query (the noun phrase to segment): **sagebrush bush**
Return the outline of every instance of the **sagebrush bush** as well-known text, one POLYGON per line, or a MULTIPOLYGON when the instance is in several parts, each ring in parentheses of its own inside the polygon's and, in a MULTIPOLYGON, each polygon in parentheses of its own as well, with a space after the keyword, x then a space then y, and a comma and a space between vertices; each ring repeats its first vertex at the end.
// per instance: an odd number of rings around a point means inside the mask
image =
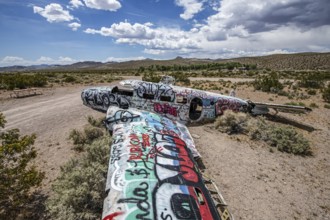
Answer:
POLYGON ((329 103, 330 103, 330 83, 327 87, 322 90, 322 96, 324 100, 325 101, 329 103))
POLYGON ((227 110, 222 116, 218 117, 214 124, 216 128, 222 132, 233 133, 240 133, 248 135, 252 140, 260 140, 265 142, 271 146, 276 147, 280 151, 294 154, 299 155, 311 155, 311 151, 309 143, 307 139, 300 134, 293 128, 287 125, 280 125, 268 122, 262 117, 258 117, 254 118, 244 113, 235 113, 231 111, 227 110))
POLYGON ((97 119, 90 115, 88 115, 87 118, 88 123, 92 126, 102 128, 100 127, 104 127, 104 123, 103 122, 105 119, 105 117, 99 118, 97 119))
POLYGON ((33 145, 36 138, 35 134, 21 136, 18 129, 4 130, 6 122, 4 115, 0 111, 0 219, 16 219, 19 217, 29 219, 34 214, 30 212, 34 209, 34 204, 30 204, 33 199, 33 194, 41 184, 44 177, 44 173, 39 171, 33 162, 37 156, 37 152, 33 145))
POLYGON ((240 112, 236 113, 232 111, 225 111, 223 115, 220 118, 219 116, 215 122, 215 128, 220 130, 220 131, 228 133, 243 133, 246 126, 247 121, 249 120, 250 116, 246 114, 240 112))
POLYGON ((65 76, 64 80, 63 81, 67 83, 72 83, 76 82, 77 79, 75 77, 71 76, 65 76))
POLYGON ((94 140, 104 135, 104 133, 102 129, 95 127, 90 126, 86 126, 84 129, 84 133, 86 138, 86 142, 87 144, 91 144, 94 140))
POLYGON ((102 129, 98 127, 94 127, 90 125, 86 125, 83 131, 80 131, 76 129, 71 130, 70 134, 69 135, 69 139, 71 139, 72 140, 74 145, 75 145, 74 149, 78 151, 82 151, 84 149, 84 145, 89 144, 93 143, 92 142, 100 137, 104 136, 104 133, 102 129))
POLYGON ((91 144, 86 146, 86 151, 82 157, 70 160, 65 166, 61 167, 61 173, 52 186, 53 193, 47 202, 47 208, 50 215, 53 219, 64 220, 73 220, 78 219, 82 220, 93 219, 100 219, 102 214, 103 200, 105 196, 105 185, 108 167, 110 137, 104 136, 91 144))
POLYGON ((148 71, 150 72, 145 72, 143 75, 142 80, 145 81, 150 82, 154 82, 158 83, 160 80, 161 78, 162 77, 152 71, 148 71))
POLYGON ((71 131, 69 135, 69 139, 73 140, 73 144, 76 145, 82 145, 86 142, 86 138, 84 134, 84 133, 76 129, 75 129, 71 130, 71 131))
POLYGON ((253 85, 256 90, 261 90, 265 92, 270 92, 277 93, 283 89, 283 85, 282 84, 279 80, 279 76, 274 72, 273 72, 268 75, 263 76, 259 77, 254 81, 253 85))
POLYGON ((187 74, 183 72, 174 72, 169 75, 173 77, 174 77, 176 82, 181 82, 185 85, 190 85, 190 80, 188 74, 187 74))
POLYGON ((46 78, 46 77, 41 74, 37 73, 38 74, 18 74, 14 73, 12 74, 0 74, 0 89, 7 89, 11 90, 16 89, 25 89, 31 87, 42 87, 46 86, 48 82, 46 78))

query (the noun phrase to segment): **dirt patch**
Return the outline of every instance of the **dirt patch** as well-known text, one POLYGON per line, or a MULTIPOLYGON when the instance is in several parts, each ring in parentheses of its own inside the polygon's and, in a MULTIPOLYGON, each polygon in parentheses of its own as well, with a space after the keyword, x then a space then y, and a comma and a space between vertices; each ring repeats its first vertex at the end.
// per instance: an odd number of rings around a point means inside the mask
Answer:
MULTIPOLYGON (((318 129, 310 133, 300 129, 311 142, 314 156, 310 157, 295 156, 275 151, 271 153, 268 146, 261 142, 253 142, 243 135, 231 136, 219 132, 213 129, 211 125, 206 125, 188 128, 195 137, 196 144, 206 166, 206 174, 216 182, 236 219, 330 219, 330 150, 329 146, 330 134, 330 110, 323 108, 323 104, 320 96, 313 96, 313 99, 303 101, 307 104, 314 102, 320 106, 307 115, 297 115, 281 114, 294 120, 301 121, 318 129)), ((80 97, 81 90, 87 86, 70 86, 44 90, 42 95, 18 99, 9 99, 6 93, 0 94, 0 111, 4 113, 8 122, 6 128, 19 128, 23 134, 37 133, 37 139, 35 145, 39 154, 36 162, 40 169, 46 172, 46 178, 43 184, 44 191, 49 192, 51 182, 58 176, 60 167, 75 155, 68 137, 70 130, 74 128, 80 128, 86 124, 86 115, 92 115, 99 118, 105 115, 83 106, 80 97)), ((237 88, 237 96, 255 101, 268 102, 271 97, 274 103, 285 103, 289 101, 286 97, 277 96, 255 91, 251 88, 244 86, 237 88)))

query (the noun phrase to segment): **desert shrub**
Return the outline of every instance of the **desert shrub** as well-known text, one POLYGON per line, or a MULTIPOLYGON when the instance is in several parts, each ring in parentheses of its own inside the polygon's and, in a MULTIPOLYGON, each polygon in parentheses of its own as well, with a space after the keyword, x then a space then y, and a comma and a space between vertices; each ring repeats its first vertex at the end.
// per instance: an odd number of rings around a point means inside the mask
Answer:
POLYGON ((76 78, 72 76, 65 75, 64 80, 63 81, 67 83, 72 83, 76 82, 76 78))
MULTIPOLYGON (((30 204, 31 198, 35 189, 40 185, 44 177, 44 173, 38 171, 32 163, 38 154, 33 146, 36 137, 34 134, 30 135, 21 136, 18 129, 11 129, 13 130, 0 131, 0 219, 15 219, 19 216, 26 215, 25 211, 30 204)), ((0 113, 0 127, 4 129, 6 121, 2 113, 0 113)), ((26 216, 24 217, 28 218, 30 217, 26 216)))
POLYGON ((315 103, 311 103, 309 106, 309 107, 314 108, 318 108, 319 106, 315 103))
POLYGON ((293 95, 285 91, 281 90, 277 92, 278 95, 283 96, 288 96, 293 95))
POLYGON ((325 85, 324 84, 323 80, 325 79, 321 73, 310 73, 302 76, 300 82, 299 80, 299 85, 300 87, 309 88, 315 88, 313 89, 321 88, 325 85))
POLYGON ((311 90, 307 90, 307 94, 310 95, 316 95, 317 91, 314 89, 309 89, 311 90))
POLYGON ((25 89, 31 87, 42 87, 46 86, 48 82, 47 81, 46 77, 38 73, 39 74, 0 74, 0 80, 1 84, 0 85, 0 89, 7 89, 11 90, 16 89, 25 89))
POLYGON ((100 137, 104 135, 103 130, 99 128, 90 126, 86 126, 84 129, 84 133, 86 138, 86 143, 89 144, 90 144, 95 140, 100 137))
POLYGON ((84 149, 84 145, 89 144, 90 144, 95 140, 100 137, 104 135, 104 133, 101 128, 89 126, 86 126, 83 131, 80 131, 76 129, 71 130, 70 134, 69 135, 69 139, 73 140, 73 144, 75 145, 74 149, 78 151, 82 151, 84 149))
POLYGON ((144 72, 142 79, 144 81, 152 82, 156 82, 158 83, 160 81, 161 77, 152 71, 148 71, 150 72, 144 72))
POLYGON ((256 90, 261 90, 265 92, 271 92, 276 93, 282 90, 283 88, 283 87, 282 83, 280 83, 278 75, 274 72, 273 72, 268 75, 263 76, 259 77, 254 81, 253 85, 256 90))
POLYGON ((289 126, 285 125, 280 125, 268 122, 264 118, 260 117, 254 118, 243 113, 236 113, 227 110, 222 116, 218 117, 214 124, 216 128, 222 132, 233 133, 240 133, 248 135, 252 140, 260 140, 265 142, 269 145, 276 148, 280 151, 294 154, 299 155, 311 155, 311 151, 309 143, 307 139, 306 139, 293 128, 289 126))
POLYGON ((72 129, 74 130, 71 130, 69 135, 69 139, 73 140, 73 144, 76 145, 82 145, 86 143, 86 138, 83 132, 80 131, 76 129, 72 129))
POLYGON ((225 111, 224 115, 223 115, 220 117, 218 117, 214 124, 216 129, 220 130, 220 131, 232 134, 233 133, 243 133, 245 129, 247 121, 248 121, 250 116, 246 115, 248 114, 240 113, 235 113, 232 111, 225 111))
POLYGON ((176 82, 181 82, 186 85, 190 85, 190 80, 188 74, 186 74, 182 72, 174 72, 169 75, 173 77, 174 77, 176 82))
POLYGON ((322 90, 322 96, 324 100, 325 101, 329 103, 330 103, 330 83, 327 87, 322 90))
POLYGON ((97 119, 90 115, 88 115, 87 118, 88 123, 92 126, 102 128, 100 127, 104 127, 103 120, 104 122, 105 118, 106 117, 100 118, 97 119))
POLYGON ((97 140, 90 145, 86 145, 86 152, 81 157, 70 160, 67 164, 61 167, 61 172, 59 177, 57 178, 52 186, 53 194, 47 202, 47 208, 51 217, 54 219, 65 220, 71 220, 78 219, 82 220, 93 219, 100 219, 102 214, 103 200, 105 196, 105 185, 107 173, 109 156, 109 148, 110 138, 105 136, 97 140))

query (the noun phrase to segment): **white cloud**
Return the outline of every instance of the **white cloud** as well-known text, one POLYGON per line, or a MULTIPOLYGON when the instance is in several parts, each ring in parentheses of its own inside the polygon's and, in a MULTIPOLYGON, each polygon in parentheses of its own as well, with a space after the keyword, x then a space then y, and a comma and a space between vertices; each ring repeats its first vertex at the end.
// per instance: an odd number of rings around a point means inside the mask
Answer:
POLYGON ((203 1, 197 0, 175 0, 176 5, 177 5, 184 8, 184 13, 180 14, 180 17, 185 20, 188 20, 194 17, 194 15, 198 13, 203 10, 203 1))
POLYGON ((36 60, 27 60, 21 57, 11 56, 7 56, 0 60, 0 66, 7 66, 20 65, 27 66, 31 65, 52 64, 61 64, 59 65, 71 64, 77 62, 79 62, 78 61, 69 57, 65 57, 61 56, 56 59, 50 58, 51 57, 42 56, 36 60))
POLYGON ((163 54, 166 52, 164 50, 150 49, 144 49, 144 51, 143 52, 147 54, 158 55, 163 54))
POLYGON ((78 22, 74 22, 67 25, 71 28, 72 28, 73 31, 77 31, 80 26, 81 28, 81 24, 77 23, 78 22))
POLYGON ((48 22, 52 23, 53 22, 66 22, 74 20, 74 18, 70 13, 69 11, 63 9, 62 6, 56 3, 51 3, 44 8, 36 6, 33 7, 34 13, 40 14, 42 16, 46 18, 48 22))
POLYGON ((104 10, 113 11, 117 11, 121 6, 120 2, 117 0, 84 0, 85 5, 90 8, 104 10))
POLYGON ((120 62, 131 61, 138 60, 142 60, 146 59, 146 58, 142 56, 137 56, 139 57, 127 57, 123 58, 113 57, 109 57, 103 62, 120 62))
POLYGON ((60 56, 58 59, 58 60, 61 64, 66 63, 66 64, 69 63, 78 62, 76 60, 69 57, 64 57, 60 56))
POLYGON ((22 65, 26 65, 26 61, 23 58, 14 56, 8 56, 4 57, 4 58, 0 60, 0 66, 7 66, 22 65))
POLYGON ((85 30, 85 33, 94 34, 99 34, 104 36, 108 36, 118 38, 132 38, 145 39, 149 39, 153 38, 155 34, 153 30, 149 27, 153 25, 150 23, 141 24, 137 23, 133 24, 133 25, 127 22, 120 22, 119 24, 113 23, 110 28, 104 27, 103 27, 99 30, 91 29, 89 28, 85 30))
POLYGON ((84 6, 84 4, 79 0, 72 0, 68 3, 70 4, 72 8, 79 8, 80 6, 84 6))
MULTIPOLYGON (((318 0, 318 3, 312 0, 304 0, 305 4, 297 0, 276 0, 272 1, 254 0, 221 0, 218 5, 214 0, 209 2, 215 11, 214 14, 202 21, 193 21, 193 27, 189 30, 184 30, 179 28, 155 26, 149 23, 130 23, 126 21, 113 24, 109 27, 102 27, 99 29, 94 29, 88 28, 83 32, 91 34, 99 34, 103 36, 114 38, 115 42, 119 44, 140 45, 144 47, 143 52, 157 56, 180 55, 187 57, 232 58, 230 57, 264 55, 276 53, 290 53, 295 52, 318 51, 322 52, 330 50, 329 40, 327 38, 330 34, 330 20, 325 19, 328 15, 323 11, 330 10, 330 5, 325 3, 329 0, 318 0), (320 12, 320 17, 316 16, 318 11, 320 12)), ((176 4, 184 7, 183 18, 187 19, 191 18, 203 9, 203 5, 207 1, 183 0, 176 0, 176 4), (197 7, 194 3, 200 3, 201 5, 197 7)))
POLYGON ((49 63, 53 63, 54 61, 55 60, 49 57, 41 56, 40 58, 36 60, 36 63, 43 63, 41 64, 49 63))

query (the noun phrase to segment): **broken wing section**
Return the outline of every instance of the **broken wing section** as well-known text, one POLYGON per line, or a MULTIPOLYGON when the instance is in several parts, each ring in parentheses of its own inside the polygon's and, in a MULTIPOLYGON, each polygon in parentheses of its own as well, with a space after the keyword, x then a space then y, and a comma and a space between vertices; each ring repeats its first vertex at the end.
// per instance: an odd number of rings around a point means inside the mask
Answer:
POLYGON ((108 129, 113 132, 113 140, 111 148, 106 187, 107 196, 104 201, 103 213, 102 218, 106 220, 114 219, 118 220, 129 219, 222 219, 200 172, 195 162, 194 157, 199 156, 192 139, 186 127, 156 114, 132 109, 128 110, 120 109, 116 107, 110 107, 107 114, 106 124, 108 129))

